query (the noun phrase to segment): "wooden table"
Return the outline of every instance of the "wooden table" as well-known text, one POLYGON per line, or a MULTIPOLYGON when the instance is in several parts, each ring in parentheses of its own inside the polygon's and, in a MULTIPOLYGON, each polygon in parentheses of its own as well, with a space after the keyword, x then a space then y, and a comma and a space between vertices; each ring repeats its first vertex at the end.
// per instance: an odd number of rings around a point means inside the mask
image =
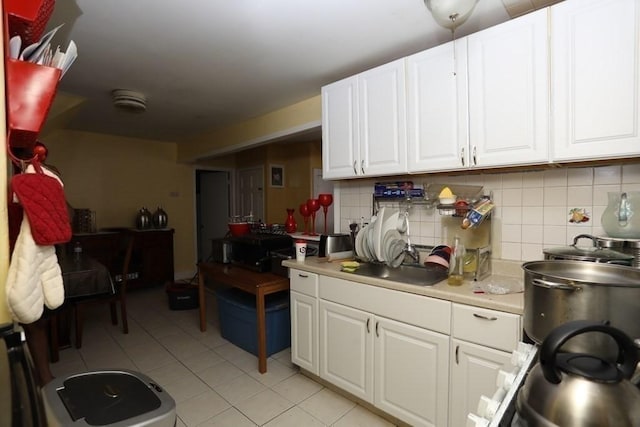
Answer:
POLYGON ((288 278, 270 273, 260 273, 239 267, 226 264, 212 263, 198 263, 199 289, 200 328, 202 332, 206 331, 205 275, 207 275, 216 282, 239 289, 252 294, 256 296, 256 317, 258 348, 258 369, 260 373, 265 373, 267 369, 266 329, 265 296, 280 291, 288 290, 290 286, 288 278))

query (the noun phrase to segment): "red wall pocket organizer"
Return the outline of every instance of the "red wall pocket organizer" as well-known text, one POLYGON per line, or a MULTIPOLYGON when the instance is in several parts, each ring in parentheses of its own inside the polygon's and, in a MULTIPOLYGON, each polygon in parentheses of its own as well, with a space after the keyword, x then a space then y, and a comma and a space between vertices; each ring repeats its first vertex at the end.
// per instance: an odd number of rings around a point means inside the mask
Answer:
POLYGON ((12 147, 26 147, 35 144, 37 137, 46 118, 55 96, 61 72, 58 68, 42 66, 27 62, 9 59, 6 63, 7 69, 7 91, 9 142, 12 147))
POLYGON ((22 39, 22 45, 27 46, 38 41, 42 35, 55 6, 55 0, 4 0, 4 9, 8 16, 9 32, 9 38, 19 34, 22 39))
MULTIPOLYGON (((10 147, 32 149, 42 128, 55 96, 61 74, 61 69, 39 65, 25 61, 11 59, 7 57, 7 48, 5 44, 5 66, 8 142, 10 147)), ((40 40, 55 5, 55 0, 3 0, 4 10, 5 33, 10 36, 21 35, 23 47, 40 40)), ((8 36, 4 42, 8 44, 8 36)))

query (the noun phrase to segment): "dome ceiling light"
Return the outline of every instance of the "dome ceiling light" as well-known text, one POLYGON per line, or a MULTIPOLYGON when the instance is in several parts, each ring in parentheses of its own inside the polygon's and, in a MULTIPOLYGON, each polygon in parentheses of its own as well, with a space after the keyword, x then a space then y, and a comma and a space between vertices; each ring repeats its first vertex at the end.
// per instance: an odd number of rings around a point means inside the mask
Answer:
POLYGON ((431 13, 436 22, 443 27, 449 29, 453 32, 455 28, 465 22, 472 13, 478 0, 424 0, 424 3, 431 13))
POLYGON ((146 98, 144 94, 135 91, 122 89, 117 89, 112 91, 113 106, 121 110, 139 113, 146 111, 146 98))

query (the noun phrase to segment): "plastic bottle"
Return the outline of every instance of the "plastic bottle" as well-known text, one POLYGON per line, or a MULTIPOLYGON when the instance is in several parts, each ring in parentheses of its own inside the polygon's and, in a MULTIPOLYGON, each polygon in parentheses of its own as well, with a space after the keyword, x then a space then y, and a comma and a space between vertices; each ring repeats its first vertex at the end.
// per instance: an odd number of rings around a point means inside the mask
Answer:
POLYGON ((76 242, 74 246, 74 258, 77 262, 78 261, 81 259, 82 253, 83 250, 81 245, 80 242, 76 242))
POLYGON ((454 239, 453 249, 450 260, 448 277, 447 281, 448 285, 453 286, 458 286, 462 285, 463 281, 464 271, 464 259, 466 252, 465 248, 463 244, 457 235, 454 239))

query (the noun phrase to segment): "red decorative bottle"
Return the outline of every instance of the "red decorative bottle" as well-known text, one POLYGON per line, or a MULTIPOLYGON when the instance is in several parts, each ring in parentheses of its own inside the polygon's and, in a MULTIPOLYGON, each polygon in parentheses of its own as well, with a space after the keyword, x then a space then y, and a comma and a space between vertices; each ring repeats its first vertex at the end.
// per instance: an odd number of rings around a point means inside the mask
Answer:
POLYGON ((294 216, 295 209, 289 208, 287 208, 287 217, 284 225, 286 233, 295 233, 297 230, 297 224, 295 219, 294 216))

